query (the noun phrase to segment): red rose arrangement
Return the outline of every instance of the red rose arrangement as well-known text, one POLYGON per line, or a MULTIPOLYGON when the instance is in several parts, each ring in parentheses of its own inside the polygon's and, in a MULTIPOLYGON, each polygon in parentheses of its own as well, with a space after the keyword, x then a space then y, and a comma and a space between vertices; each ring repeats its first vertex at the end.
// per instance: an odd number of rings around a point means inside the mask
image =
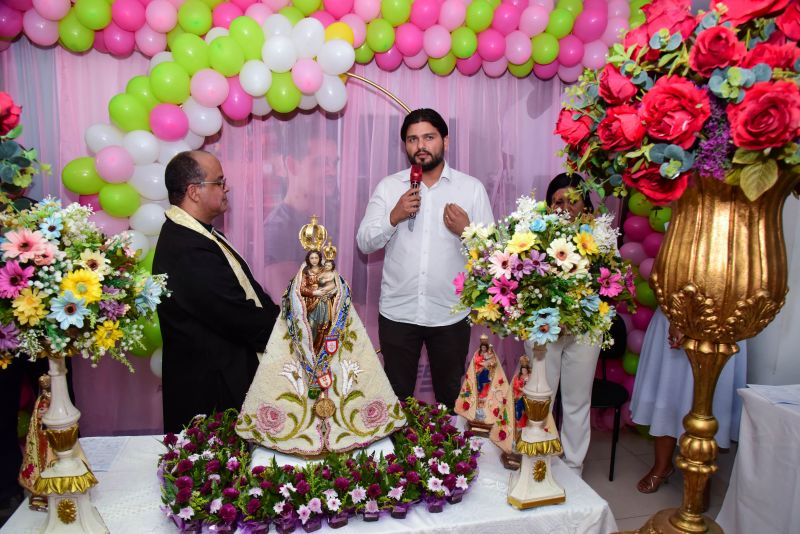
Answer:
POLYGON ((0 91, 0 210, 4 209, 6 205, 13 203, 17 209, 23 209, 30 206, 30 202, 23 196, 26 189, 30 186, 33 176, 39 172, 47 174, 50 170, 49 165, 39 163, 36 149, 26 149, 14 140, 22 133, 22 126, 20 122, 21 107, 17 105, 9 94, 0 91))
POLYGON ((616 44, 609 52, 608 64, 600 71, 585 70, 579 83, 568 90, 568 105, 561 111, 555 131, 566 142, 567 167, 589 176, 585 186, 602 194, 624 195, 626 186, 639 191, 655 204, 664 205, 678 199, 690 185, 692 174, 715 178, 741 188, 748 198, 755 200, 779 180, 800 172, 800 47, 800 2, 785 0, 724 0, 710 2, 712 11, 692 14, 690 0, 656 0, 643 7, 645 22, 625 35, 624 44, 616 44))

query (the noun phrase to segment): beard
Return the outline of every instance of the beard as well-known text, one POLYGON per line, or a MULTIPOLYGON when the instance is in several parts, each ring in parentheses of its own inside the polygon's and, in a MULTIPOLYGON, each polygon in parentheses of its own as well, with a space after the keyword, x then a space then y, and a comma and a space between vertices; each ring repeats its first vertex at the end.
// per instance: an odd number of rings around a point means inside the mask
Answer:
POLYGON ((436 154, 426 151, 418 151, 413 155, 409 153, 407 155, 409 163, 413 165, 416 164, 420 164, 424 172, 430 171, 437 167, 443 160, 443 151, 436 154), (431 157, 428 161, 419 163, 416 159, 418 154, 427 154, 431 157))

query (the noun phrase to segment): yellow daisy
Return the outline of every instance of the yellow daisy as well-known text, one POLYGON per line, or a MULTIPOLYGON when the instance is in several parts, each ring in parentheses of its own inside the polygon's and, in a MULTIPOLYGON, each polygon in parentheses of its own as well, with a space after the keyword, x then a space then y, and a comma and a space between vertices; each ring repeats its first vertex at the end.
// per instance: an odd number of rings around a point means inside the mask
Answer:
POLYGON ((79 264, 87 270, 94 272, 98 275, 99 280, 103 280, 104 276, 110 273, 110 261, 101 253, 88 249, 81 253, 79 264))
POLYGON ((120 330, 118 321, 105 320, 102 325, 97 328, 94 335, 96 345, 101 348, 108 350, 112 349, 122 337, 123 335, 122 331, 120 330))
POLYGON ((501 317, 500 306, 492 301, 487 301, 486 305, 475 309, 478 313, 478 320, 495 321, 501 317))
POLYGON ((21 291, 19 295, 12 301, 13 312, 20 324, 25 325, 35 326, 47 313, 38 289, 34 289, 27 287, 21 291))
POLYGON ((599 305, 598 312, 601 316, 605 316, 609 313, 610 309, 610 305, 604 301, 600 301, 599 305))
POLYGON ((469 255, 472 260, 478 260, 479 258, 479 250, 476 248, 471 248, 473 249, 469 249, 469 255))
POLYGON ((573 241, 577 244, 577 248, 581 255, 586 256, 592 254, 597 254, 598 248, 592 234, 587 232, 580 232, 573 237, 573 241))
POLYGON ((518 254, 526 251, 533 247, 536 242, 536 236, 531 232, 528 231, 515 233, 506 246, 506 252, 511 253, 516 253, 518 254))
POLYGON ((13 359, 11 356, 3 356, 1 357, 0 358, 0 370, 4 370, 12 363, 13 359))
POLYGON ((64 277, 61 283, 61 292, 70 291, 78 298, 83 298, 89 304, 100 300, 102 295, 102 289, 98 276, 95 272, 84 269, 80 269, 70 273, 64 277))

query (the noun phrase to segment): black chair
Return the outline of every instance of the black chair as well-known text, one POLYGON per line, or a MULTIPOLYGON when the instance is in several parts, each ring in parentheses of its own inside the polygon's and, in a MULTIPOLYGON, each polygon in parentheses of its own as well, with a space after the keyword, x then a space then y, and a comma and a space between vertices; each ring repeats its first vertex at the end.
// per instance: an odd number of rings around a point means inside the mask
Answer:
POLYGON ((625 353, 627 342, 627 332, 624 321, 617 315, 612 325, 610 333, 614 340, 614 345, 601 351, 599 357, 602 370, 602 378, 594 378, 591 401, 591 408, 613 408, 615 411, 610 464, 609 481, 613 481, 614 474, 616 447, 619 437, 621 414, 621 407, 629 398, 628 392, 622 385, 609 381, 606 376, 606 361, 610 359, 621 359, 625 353))

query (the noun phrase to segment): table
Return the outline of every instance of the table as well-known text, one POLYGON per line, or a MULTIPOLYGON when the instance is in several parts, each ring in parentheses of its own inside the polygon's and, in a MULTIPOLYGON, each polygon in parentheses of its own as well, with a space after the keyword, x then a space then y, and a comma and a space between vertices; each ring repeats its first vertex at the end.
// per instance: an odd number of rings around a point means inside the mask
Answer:
MULTIPOLYGON (((518 511, 506 503, 506 497, 509 474, 501 465, 498 448, 487 442, 479 462, 479 476, 460 504, 446 505, 442 513, 430 514, 423 505, 412 508, 404 520, 395 520, 384 514, 378 522, 366 523, 359 518, 351 518, 347 527, 335 531, 324 526, 322 531, 342 533, 456 532, 463 534, 494 532, 505 534, 597 533, 602 534, 617 531, 616 523, 608 504, 557 458, 552 462, 555 479, 566 489, 567 503, 522 511, 518 511)), ((160 510, 160 489, 156 474, 157 456, 164 451, 159 436, 137 437, 83 438, 81 443, 100 483, 92 492, 92 500, 112 534, 176 533, 177 529, 160 510)), ((0 531, 11 534, 37 533, 45 524, 45 514, 28 510, 26 500, 0 531)))
POLYGON ((738 391, 743 403, 738 450, 726 496, 716 521, 727 534, 748 533, 797 533, 800 529, 800 406, 793 403, 800 402, 800 385, 788 386, 753 386, 738 391))

